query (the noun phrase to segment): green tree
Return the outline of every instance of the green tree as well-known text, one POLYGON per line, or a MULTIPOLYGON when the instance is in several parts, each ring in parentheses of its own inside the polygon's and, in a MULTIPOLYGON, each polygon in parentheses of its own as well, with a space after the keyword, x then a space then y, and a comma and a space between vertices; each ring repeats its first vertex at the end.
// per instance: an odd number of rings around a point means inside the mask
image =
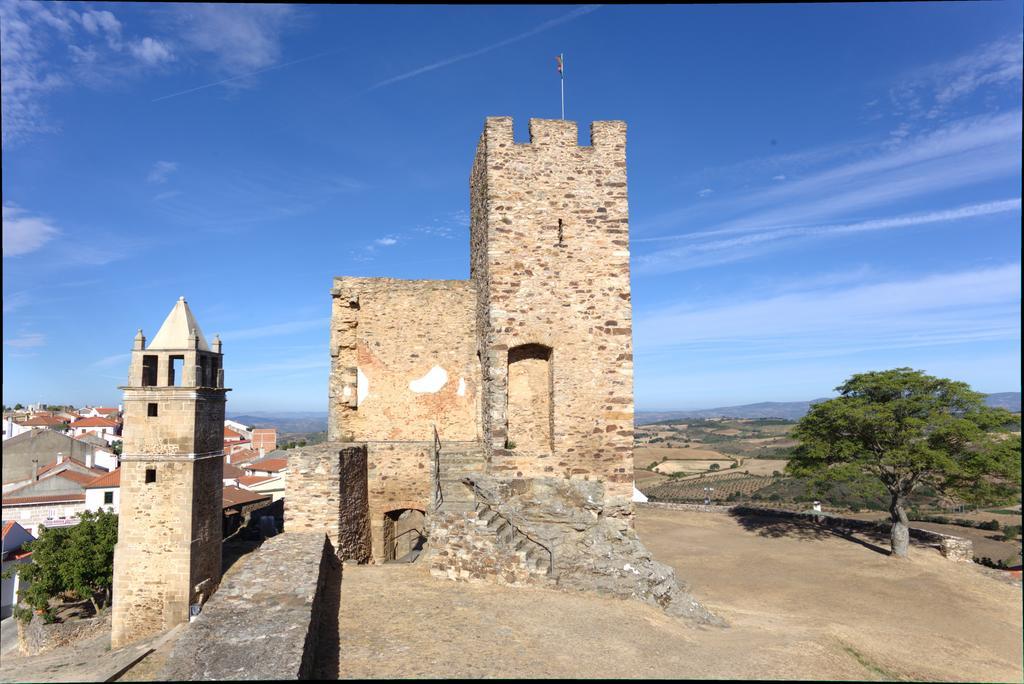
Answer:
POLYGON ((112 587, 114 546, 117 540, 117 515, 106 511, 94 512, 87 511, 80 514, 78 525, 65 528, 46 528, 41 525, 39 538, 25 545, 26 550, 32 551, 32 562, 12 568, 30 586, 21 592, 22 601, 49 616, 49 600, 69 591, 81 599, 88 599, 97 612, 109 603, 112 587))
POLYGON ((18 403, 16 403, 14 407, 14 410, 18 411, 19 410, 23 410, 24 408, 24 406, 22 404, 18 403))
POLYGON ((1020 438, 1006 434, 1016 420, 1007 410, 985 407, 982 394, 972 391, 966 383, 930 376, 907 367, 855 375, 836 389, 841 396, 812 406, 792 434, 801 442, 785 468, 789 474, 808 478, 818 486, 830 482, 855 480, 865 474, 882 482, 890 498, 892 555, 906 558, 909 540, 907 497, 922 484, 973 503, 1004 500, 1019 493, 1021 478, 1020 438))
POLYGON ((717 463, 712 463, 709 468, 709 470, 714 471, 716 471, 720 469, 720 465, 717 463))

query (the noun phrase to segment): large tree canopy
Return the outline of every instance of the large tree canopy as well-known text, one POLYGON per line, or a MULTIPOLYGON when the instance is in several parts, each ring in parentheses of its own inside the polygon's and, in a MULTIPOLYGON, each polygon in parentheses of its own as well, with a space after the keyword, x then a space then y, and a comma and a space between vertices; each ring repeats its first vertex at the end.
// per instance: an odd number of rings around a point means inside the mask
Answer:
POLYGON ((60 528, 41 528, 38 539, 25 545, 26 550, 32 551, 32 562, 12 568, 29 585, 19 593, 22 601, 49 616, 49 600, 69 591, 82 599, 89 599, 97 611, 106 605, 112 588, 114 546, 117 540, 117 515, 104 511, 96 513, 87 511, 80 514, 80 522, 72 527, 60 528))
POLYGON ((793 433, 801 443, 786 468, 790 474, 820 481, 851 480, 866 474, 879 479, 891 495, 892 553, 905 558, 909 539, 906 499, 918 486, 925 485, 976 504, 1002 502, 1020 492, 1021 462, 1019 435, 1009 435, 1009 427, 1020 421, 1006 410, 985 407, 983 394, 972 391, 966 383, 930 376, 909 367, 854 375, 837 389, 841 396, 812 406, 793 433))

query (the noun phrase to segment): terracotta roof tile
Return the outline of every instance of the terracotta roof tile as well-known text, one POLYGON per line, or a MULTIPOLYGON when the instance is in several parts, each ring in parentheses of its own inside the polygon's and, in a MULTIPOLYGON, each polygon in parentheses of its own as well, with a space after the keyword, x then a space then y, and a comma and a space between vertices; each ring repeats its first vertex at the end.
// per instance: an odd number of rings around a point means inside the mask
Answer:
POLYGON ((112 488, 120 486, 120 468, 115 469, 115 470, 91 480, 86 486, 87 489, 92 488, 112 488))
POLYGON ((279 478, 276 476, 255 476, 243 475, 237 478, 240 485, 248 487, 275 479, 279 478))
POLYGON ((246 467, 247 469, 264 471, 269 472, 278 472, 287 468, 289 463, 286 459, 278 458, 268 458, 263 460, 252 463, 246 467))
POLYGON ((24 497, 3 497, 2 502, 3 506, 22 505, 52 503, 85 503, 85 493, 80 494, 62 494, 24 497))
POLYGON ((235 486, 227 486, 223 488, 223 507, 225 508, 254 502, 271 498, 271 496, 252 492, 235 486))
POLYGON ((106 418, 98 417, 92 417, 90 418, 84 418, 74 421, 71 425, 72 428, 94 427, 115 427, 119 424, 117 422, 106 418))

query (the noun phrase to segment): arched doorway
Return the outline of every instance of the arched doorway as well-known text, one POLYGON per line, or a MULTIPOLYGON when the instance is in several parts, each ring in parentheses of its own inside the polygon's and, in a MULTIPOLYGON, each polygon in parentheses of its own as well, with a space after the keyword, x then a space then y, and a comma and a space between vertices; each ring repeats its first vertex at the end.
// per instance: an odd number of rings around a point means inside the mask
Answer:
POLYGON ((551 453, 553 428, 552 348, 538 344, 527 344, 511 348, 508 355, 507 433, 510 447, 528 453, 551 453))
POLYGON ((411 562, 416 560, 426 541, 425 528, 425 511, 417 509, 396 509, 385 513, 383 528, 384 562, 411 562))

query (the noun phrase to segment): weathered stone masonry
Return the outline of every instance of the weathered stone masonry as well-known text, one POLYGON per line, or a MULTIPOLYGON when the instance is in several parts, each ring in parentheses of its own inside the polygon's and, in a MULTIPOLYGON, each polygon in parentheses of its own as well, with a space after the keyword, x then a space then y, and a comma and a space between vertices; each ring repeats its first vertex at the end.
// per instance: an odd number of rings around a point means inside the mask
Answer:
POLYGON ((125 423, 121 464, 121 507, 114 561, 112 644, 115 648, 160 632, 188 620, 190 605, 204 603, 220 582, 222 533, 223 423, 227 388, 223 387, 221 343, 216 338, 212 348, 208 345, 185 302, 181 297, 148 348, 141 329, 135 339, 128 383, 124 388, 125 423))

